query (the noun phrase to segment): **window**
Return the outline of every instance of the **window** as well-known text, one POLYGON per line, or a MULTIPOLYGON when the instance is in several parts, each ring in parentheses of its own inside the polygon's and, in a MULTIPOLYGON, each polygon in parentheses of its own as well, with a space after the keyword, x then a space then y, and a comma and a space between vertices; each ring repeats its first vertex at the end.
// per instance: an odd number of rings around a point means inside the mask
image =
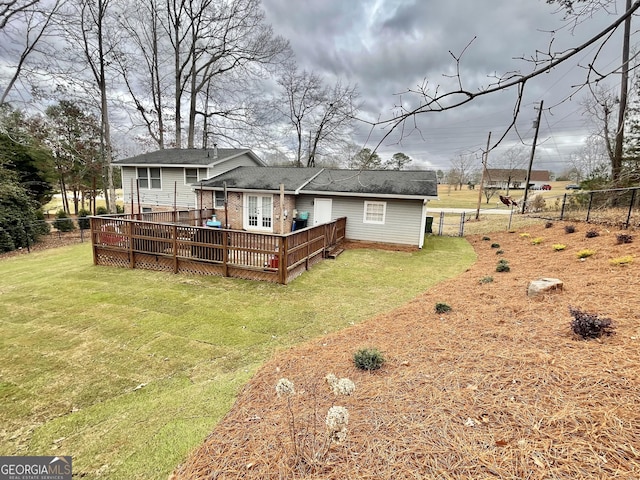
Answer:
POLYGON ((215 201, 214 208, 223 208, 225 205, 225 198, 224 191, 216 191, 215 194, 215 201))
POLYGON ((185 184, 193 184, 206 179, 207 175, 207 168, 185 168, 185 184))
POLYGON ((386 206, 386 202, 378 202, 364 201, 364 214, 363 223, 381 224, 385 224, 386 206))
POLYGON ((158 167, 137 167, 137 177, 140 188, 147 189, 161 189, 161 169, 158 167))
POLYGON ((245 203, 246 207, 245 212, 245 228, 249 229, 264 230, 272 231, 272 196, 267 196, 247 195, 245 198, 245 203))

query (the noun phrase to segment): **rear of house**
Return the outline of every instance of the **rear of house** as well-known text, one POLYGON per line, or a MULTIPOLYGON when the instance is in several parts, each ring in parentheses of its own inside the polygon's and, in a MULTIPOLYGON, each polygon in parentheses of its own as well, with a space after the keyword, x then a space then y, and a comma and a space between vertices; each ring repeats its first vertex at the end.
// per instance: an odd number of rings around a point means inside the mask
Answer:
POLYGON ((437 181, 435 171, 409 171, 369 170, 361 171, 315 168, 269 167, 265 168, 239 167, 195 186, 202 208, 216 208, 216 221, 227 228, 278 233, 287 233, 294 230, 324 223, 343 217, 347 218, 346 239, 423 247, 426 217, 426 207, 428 200, 437 198, 437 181))

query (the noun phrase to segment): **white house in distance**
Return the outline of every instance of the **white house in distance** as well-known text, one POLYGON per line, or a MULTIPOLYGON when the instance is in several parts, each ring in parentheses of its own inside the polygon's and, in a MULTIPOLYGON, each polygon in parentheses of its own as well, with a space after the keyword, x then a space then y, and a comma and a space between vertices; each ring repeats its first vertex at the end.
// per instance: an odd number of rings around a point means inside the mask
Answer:
POLYGON ((193 185, 240 166, 253 166, 266 167, 264 163, 251 149, 232 149, 215 147, 211 149, 165 149, 143 154, 125 159, 114 161, 113 164, 121 167, 125 212, 130 213, 160 211, 167 211, 176 209, 192 209, 197 207, 197 200, 193 185))
MULTIPOLYGON (((524 189, 527 176, 527 169, 490 169, 489 167, 486 171, 484 188, 493 188, 505 190, 510 189, 524 189)), ((544 185, 550 183, 550 172, 547 170, 531 170, 529 182, 529 187, 533 189, 540 189, 544 185)))

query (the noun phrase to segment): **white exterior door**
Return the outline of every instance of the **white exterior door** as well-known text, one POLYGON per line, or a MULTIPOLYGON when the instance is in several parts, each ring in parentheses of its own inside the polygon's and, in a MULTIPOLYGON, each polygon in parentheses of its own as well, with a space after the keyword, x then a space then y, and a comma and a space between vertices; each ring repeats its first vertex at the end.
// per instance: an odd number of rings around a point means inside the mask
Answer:
POLYGON ((244 228, 248 230, 255 230, 272 231, 272 215, 273 211, 272 196, 267 196, 253 195, 245 194, 244 224, 244 228))
POLYGON ((316 225, 330 222, 332 219, 332 199, 318 198, 314 198, 314 225, 316 225))

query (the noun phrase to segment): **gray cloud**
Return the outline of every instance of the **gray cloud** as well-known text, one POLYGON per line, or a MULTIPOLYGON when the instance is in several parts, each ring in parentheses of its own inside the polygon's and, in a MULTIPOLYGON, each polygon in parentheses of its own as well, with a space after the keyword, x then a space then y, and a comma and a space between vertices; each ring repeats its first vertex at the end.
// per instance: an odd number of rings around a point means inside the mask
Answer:
MULTIPOLYGON (((603 12, 582 23, 573 31, 566 27, 561 14, 554 14, 554 7, 541 0, 457 0, 437 1, 415 0, 328 0, 320 1, 262 0, 268 19, 275 31, 289 39, 299 64, 330 79, 340 78, 358 84, 364 102, 362 116, 368 119, 387 118, 398 104, 417 105, 419 98, 399 94, 428 81, 430 86, 448 89, 456 88, 456 65, 451 53, 458 56, 467 47, 459 66, 464 87, 474 91, 486 87, 495 81, 495 76, 510 72, 529 73, 534 65, 523 60, 549 48, 551 32, 555 32, 553 50, 557 51, 577 45, 615 19, 603 12)), ((462 153, 484 148, 489 130, 497 137, 509 123, 517 91, 509 91, 482 98, 458 110, 422 115, 413 123, 407 125, 403 136, 396 135, 380 147, 381 154, 403 151, 423 163, 446 167, 448 159, 462 153)), ((561 168, 569 151, 578 147, 587 133, 578 100, 584 95, 579 93, 571 102, 566 102, 545 113, 540 135, 546 143, 544 162, 556 169, 561 168)), ((571 87, 583 81, 585 71, 577 66, 577 61, 586 66, 590 59, 591 51, 577 57, 576 61, 529 83, 526 90, 518 130, 525 139, 531 139, 535 103, 544 100, 546 108, 554 105, 571 93, 571 87)), ((355 136, 356 141, 375 144, 382 132, 362 127, 355 136)), ((615 62, 619 42, 615 43, 600 62, 615 62)), ((520 140, 515 131, 506 138, 505 147, 520 140)))

